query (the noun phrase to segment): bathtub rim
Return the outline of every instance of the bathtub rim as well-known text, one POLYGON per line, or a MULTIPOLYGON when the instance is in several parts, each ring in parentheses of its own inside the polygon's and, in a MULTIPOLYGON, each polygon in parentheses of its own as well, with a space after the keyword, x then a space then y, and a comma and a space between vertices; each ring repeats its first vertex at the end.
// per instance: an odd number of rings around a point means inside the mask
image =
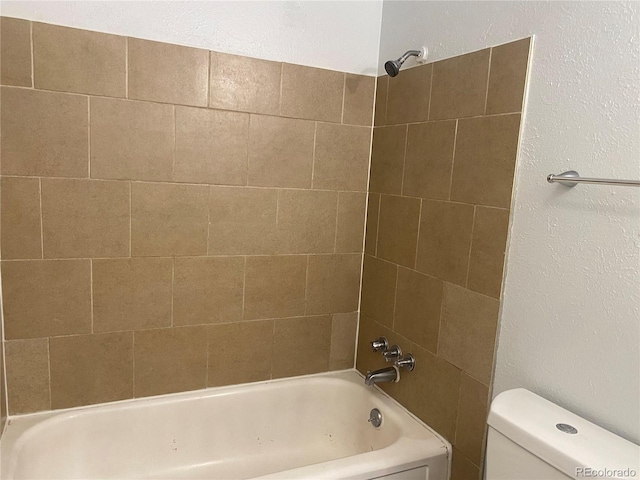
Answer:
MULTIPOLYGON (((56 423, 79 416, 86 412, 90 412, 98 409, 117 410, 123 406, 131 408, 144 406, 144 404, 160 405, 177 401, 187 401, 222 395, 252 391, 257 387, 283 383, 291 383, 305 379, 326 378, 348 383, 361 384, 364 389, 372 388, 364 386, 364 375, 355 368, 297 376, 265 380, 257 382, 211 387, 196 390, 120 400, 116 401, 26 414, 9 416, 2 436, 0 440, 0 460, 3 452, 10 453, 15 449, 20 449, 22 444, 26 443, 39 429, 29 432, 34 427, 39 427, 52 421, 56 423)), ((391 403, 403 413, 407 414, 419 427, 427 431, 442 447, 446 456, 446 469, 450 476, 453 447, 450 442, 378 386, 374 385, 373 389, 376 395, 383 397, 385 402, 391 403)), ((5 473, 4 468, 8 468, 11 464, 5 456, 5 461, 0 463, 0 472, 5 473)), ((428 445, 431 439, 411 439, 428 445)), ((325 463, 339 463, 349 457, 340 458, 325 463)), ((293 472, 311 467, 305 466, 282 472, 293 472)), ((407 437, 401 437, 394 443, 397 443, 407 437)), ((425 465, 415 462, 414 467, 425 465)), ((269 478, 270 474, 263 477, 269 478)))

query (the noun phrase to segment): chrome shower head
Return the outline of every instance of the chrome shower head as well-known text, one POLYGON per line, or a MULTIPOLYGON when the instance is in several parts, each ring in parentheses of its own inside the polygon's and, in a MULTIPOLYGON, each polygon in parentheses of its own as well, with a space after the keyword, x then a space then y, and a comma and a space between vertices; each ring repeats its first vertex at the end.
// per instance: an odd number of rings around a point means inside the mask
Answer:
POLYGON ((425 55, 425 49, 421 50, 412 50, 408 51, 396 60, 390 60, 386 62, 384 66, 386 72, 389 76, 393 77, 397 76, 400 71, 400 69, 403 64, 409 57, 414 56, 421 58, 425 55))

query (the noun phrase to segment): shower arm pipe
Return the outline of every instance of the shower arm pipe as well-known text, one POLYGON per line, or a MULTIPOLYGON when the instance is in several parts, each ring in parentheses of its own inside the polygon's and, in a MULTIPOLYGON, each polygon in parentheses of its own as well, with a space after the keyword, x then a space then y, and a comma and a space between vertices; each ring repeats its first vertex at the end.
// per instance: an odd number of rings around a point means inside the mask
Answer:
POLYGON ((409 57, 414 56, 418 57, 422 56, 423 52, 419 50, 409 50, 398 59, 397 61, 401 63, 404 63, 409 57))

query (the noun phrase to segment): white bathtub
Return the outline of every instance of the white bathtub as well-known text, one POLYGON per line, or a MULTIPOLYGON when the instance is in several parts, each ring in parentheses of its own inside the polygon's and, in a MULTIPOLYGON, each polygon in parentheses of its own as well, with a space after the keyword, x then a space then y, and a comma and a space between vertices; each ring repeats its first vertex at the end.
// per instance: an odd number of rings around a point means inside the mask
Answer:
POLYGON ((295 478, 368 479, 381 477, 398 479, 443 480, 448 478, 450 445, 379 390, 365 386, 360 373, 350 370, 339 372, 117 402, 102 405, 12 417, 1 441, 2 479, 226 479, 263 478, 280 479, 295 478), (368 421, 371 408, 377 408, 384 414, 381 428, 374 428, 368 421))

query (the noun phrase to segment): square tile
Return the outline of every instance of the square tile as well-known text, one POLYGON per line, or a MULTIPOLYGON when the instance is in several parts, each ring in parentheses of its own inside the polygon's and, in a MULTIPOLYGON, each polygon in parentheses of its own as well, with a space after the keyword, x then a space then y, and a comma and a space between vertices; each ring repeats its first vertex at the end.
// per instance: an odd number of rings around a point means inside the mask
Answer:
POLYGON ((282 63, 253 58, 216 52, 210 52, 210 96, 209 107, 214 108, 272 115, 279 115, 279 110, 282 63))
POLYGON ((151 328, 168 327, 172 325, 172 273, 173 263, 171 258, 132 258, 124 259, 92 260, 93 300, 93 320, 94 332, 102 332, 147 329, 151 328))
POLYGON ((283 317, 304 315, 305 303, 305 288, 307 268, 307 256, 295 256, 269 256, 247 257, 245 269, 245 284, 244 319, 250 320, 254 319, 283 317))
POLYGON ((193 390, 206 388, 208 343, 206 327, 197 326, 138 331, 134 333, 135 381, 135 398, 141 397, 193 390))
POLYGON ((4 323, 5 339, 10 340, 85 333, 91 332, 91 295, 90 264, 89 260, 34 260, 30 261, 2 261, 4 323))
POLYGON ((129 255, 129 224, 130 220, 129 185, 123 182, 71 179, 46 179, 42 180, 42 220, 44 251, 44 258, 116 257, 129 255))
POLYGON ((395 298, 397 274, 398 267, 393 264, 365 254, 363 271, 361 307, 360 308, 362 315, 367 316, 390 328, 393 324, 395 298))
POLYGON ((362 253, 364 231, 366 200, 366 193, 352 192, 339 192, 338 197, 338 211, 336 245, 336 253, 362 253))
POLYGON ((445 283, 438 350, 438 355, 482 382, 488 385, 491 381, 499 308, 499 301, 455 285, 445 283))
POLYGON ((417 346, 413 345, 409 351, 415 356, 417 368, 413 372, 407 373, 403 379, 407 384, 408 390, 406 404, 407 408, 415 414, 424 422, 453 443, 454 438, 458 411, 457 406, 457 400, 459 396, 461 377, 461 371, 453 365, 432 353, 417 346))
POLYGON ((246 185, 247 179, 249 114, 184 107, 176 107, 176 147, 174 169, 174 180, 181 182, 235 185, 246 185))
POLYGON ((313 165, 314 141, 315 126, 313 122, 301 120, 251 115, 250 122, 248 171, 248 184, 255 186, 271 186, 305 188, 309 188, 311 184, 313 165))
POLYGON ((1 171, 3 175, 48 176, 67 177, 88 177, 88 99, 82 96, 26 89, 3 87, 1 91, 2 101, 0 108, 0 128, 2 164, 1 171))
POLYGON ((465 285, 468 267, 474 214, 474 206, 448 202, 424 200, 422 207, 416 269, 435 277, 461 285, 465 285))
POLYGON ((433 77, 431 95, 430 120, 448 119, 480 115, 484 114, 487 90, 487 85, 489 69, 490 49, 485 49, 479 51, 439 61, 433 64, 433 77))
POLYGON ((32 83, 31 52, 31 22, 19 19, 6 17, 0 17, 0 58, 2 58, 0 77, 0 83, 3 85, 9 85, 31 87, 32 83))
POLYGON ((324 316, 291 318, 287 319, 279 319, 275 320, 274 343, 274 352, 287 352, 286 357, 279 355, 274 356, 273 363, 272 378, 279 378, 323 372, 328 370, 331 344, 332 318, 329 314, 324 316))
POLYGON ((428 64, 406 69, 402 73, 395 77, 388 79, 388 89, 386 119, 386 125, 428 121, 429 117, 429 105, 432 77, 432 64, 428 64))
POLYGON ((172 176, 174 149, 174 107, 170 105, 91 97, 91 178, 163 181, 170 181, 172 176))
POLYGON ((335 244, 338 192, 299 190, 283 190, 279 192, 278 215, 278 252, 287 254, 300 253, 333 253, 335 244))
POLYGON ((128 38, 128 97, 132 99, 145 100, 167 103, 200 106, 207 106, 208 100, 209 52, 205 50, 176 45, 133 38, 128 38))
POLYGON ((33 22, 34 87, 40 89, 118 97, 124 98, 126 94, 126 37, 35 22, 33 22))
POLYGON ((504 261, 509 223, 509 211, 505 210, 485 207, 476 207, 474 222, 467 287, 483 294, 499 299, 502 285, 504 261))
POLYGON ((271 376, 274 323, 273 319, 249 322, 229 323, 210 326, 208 330, 209 345, 208 366, 208 387, 270 380, 271 376))
POLYGON ((324 189, 358 191, 366 191, 369 173, 369 159, 371 136, 371 129, 366 127, 318 123, 316 134, 313 173, 313 188, 324 189))
POLYGON ((5 347, 9 403, 12 415, 36 412, 51 409, 49 370, 49 339, 44 338, 40 339, 5 341, 5 347))
POLYGON ((382 195, 381 198, 378 231, 377 256, 386 260, 411 268, 415 267, 416 257, 416 249, 418 238, 418 229, 420 218, 421 201, 417 199, 397 196, 382 195))
POLYGON ((355 347, 358 323, 358 312, 350 313, 337 313, 332 316, 332 326, 330 356, 329 367, 330 370, 336 370, 349 369, 354 367, 355 353, 355 347))
POLYGON ((401 125, 399 126, 374 128, 371 158, 370 191, 373 192, 395 194, 401 194, 402 188, 403 174, 407 133, 407 125, 401 125))
POLYGON ((399 267, 398 276, 393 326, 395 331, 435 354, 437 350, 443 289, 443 282, 439 280, 405 268, 399 267))
POLYGON ((403 195, 433 199, 449 200, 451 179, 456 131, 456 121, 444 121, 409 125, 405 160, 403 186, 403 195))
POLYGON ((1 181, 1 243, 3 259, 30 259, 42 258, 41 227, 40 196, 40 188, 39 179, 3 177, 1 181))
POLYGON ((209 241, 208 254, 213 255, 232 255, 273 254, 276 250, 276 224, 278 191, 274 189, 222 187, 211 187, 209 202, 209 241))
POLYGON ((470 461, 458 450, 454 446, 453 450, 451 470, 451 480, 482 480, 480 469, 470 461))
POLYGON ((493 48, 491 56, 491 65, 487 97, 486 114, 492 114, 518 112, 522 111, 531 39, 530 37, 493 48))
POLYGON ((331 313, 344 313, 357 311, 359 302, 361 265, 362 259, 361 254, 352 254, 348 255, 309 255, 307 279, 306 310, 307 315, 331 313))
POLYGON ((459 400, 458 405, 458 418, 454 445, 459 450, 475 464, 480 465, 483 459, 482 453, 485 436, 489 399, 489 387, 479 382, 464 373, 462 376, 459 400))
POLYGON ((341 72, 283 63, 281 94, 281 115, 288 117, 316 120, 340 123, 342 115, 343 94, 345 74, 341 72))
POLYGON ((378 224, 380 200, 381 194, 369 193, 369 196, 367 210, 365 242, 365 253, 371 255, 375 256, 377 249, 378 224))
POLYGON ((58 337, 50 338, 51 398, 51 405, 53 409, 67 408, 133 398, 133 332, 113 333, 58 337))
POLYGON ((167 256, 190 255, 207 255, 208 206, 208 186, 134 183, 131 186, 131 252, 133 256, 167 256))
POLYGON ((372 126, 376 77, 361 75, 356 75, 347 73, 345 81, 344 102, 344 106, 342 123, 347 124, 368 126, 372 126))
POLYGON ((244 257, 229 257, 227 258, 176 258, 174 278, 173 325, 191 325, 238 321, 242 320, 244 276, 244 257))
POLYGON ((459 120, 451 192, 451 200, 505 208, 510 208, 516 160, 520 125, 520 114, 514 114, 459 120))

